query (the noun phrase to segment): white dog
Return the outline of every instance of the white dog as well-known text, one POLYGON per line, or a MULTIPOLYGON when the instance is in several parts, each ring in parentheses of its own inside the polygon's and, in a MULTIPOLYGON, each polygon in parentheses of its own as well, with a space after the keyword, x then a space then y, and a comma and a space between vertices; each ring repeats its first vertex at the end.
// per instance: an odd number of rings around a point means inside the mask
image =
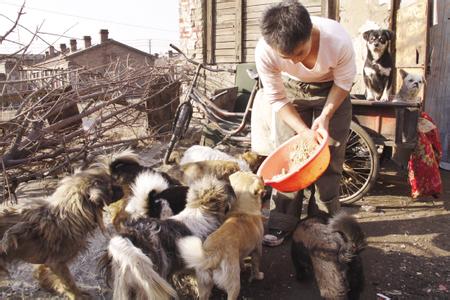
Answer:
POLYGON ((210 160, 217 160, 232 161, 237 162, 239 166, 241 171, 250 171, 249 164, 243 159, 236 158, 228 154, 223 152, 206 146, 194 145, 187 149, 183 155, 180 161, 180 166, 192 162, 196 162, 210 160))
POLYGON ((417 97, 421 89, 425 82, 424 76, 417 74, 409 73, 402 69, 399 69, 403 82, 401 88, 394 98, 394 102, 411 102, 418 101, 417 97))

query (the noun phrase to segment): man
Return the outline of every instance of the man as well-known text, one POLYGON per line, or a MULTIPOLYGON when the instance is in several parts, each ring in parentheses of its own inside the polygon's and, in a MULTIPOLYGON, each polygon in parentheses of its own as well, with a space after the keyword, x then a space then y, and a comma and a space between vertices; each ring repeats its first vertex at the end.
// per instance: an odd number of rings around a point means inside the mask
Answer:
MULTIPOLYGON (((340 209, 339 194, 339 185, 352 113, 349 94, 356 72, 355 56, 351 38, 341 25, 333 20, 317 17, 311 17, 305 7, 296 0, 286 0, 269 8, 264 14, 260 25, 263 38, 257 44, 255 54, 256 66, 264 88, 257 95, 252 113, 252 150, 261 155, 267 155, 289 138, 296 134, 312 137, 317 129, 321 128, 329 133, 331 157, 330 166, 310 190, 308 210, 319 209, 330 214, 336 213, 340 209)), ((303 198, 307 194, 302 191, 288 194, 276 192, 271 195, 276 208, 270 212, 268 227, 270 232, 264 238, 264 244, 273 246, 281 244, 285 236, 295 228, 300 216, 303 198)))

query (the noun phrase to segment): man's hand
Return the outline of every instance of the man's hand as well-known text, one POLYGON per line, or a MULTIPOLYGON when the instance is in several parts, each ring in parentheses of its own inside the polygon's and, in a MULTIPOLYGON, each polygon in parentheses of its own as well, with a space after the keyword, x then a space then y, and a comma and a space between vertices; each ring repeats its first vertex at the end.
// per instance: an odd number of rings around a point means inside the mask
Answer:
POLYGON ((321 114, 319 117, 314 120, 312 126, 311 125, 311 130, 316 131, 319 129, 323 129, 324 130, 328 133, 329 127, 329 118, 321 114))

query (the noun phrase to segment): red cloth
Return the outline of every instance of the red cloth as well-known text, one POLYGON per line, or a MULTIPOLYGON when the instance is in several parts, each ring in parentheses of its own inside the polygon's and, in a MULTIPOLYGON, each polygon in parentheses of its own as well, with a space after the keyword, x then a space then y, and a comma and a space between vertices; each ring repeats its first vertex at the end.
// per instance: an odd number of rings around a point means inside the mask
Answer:
POLYGON ((422 112, 418 124, 418 139, 417 144, 409 160, 408 165, 409 170, 408 175, 409 182, 411 186, 411 194, 414 199, 421 196, 431 196, 438 197, 442 192, 442 184, 439 167, 439 163, 442 156, 442 148, 438 130, 430 116, 424 112, 422 112))

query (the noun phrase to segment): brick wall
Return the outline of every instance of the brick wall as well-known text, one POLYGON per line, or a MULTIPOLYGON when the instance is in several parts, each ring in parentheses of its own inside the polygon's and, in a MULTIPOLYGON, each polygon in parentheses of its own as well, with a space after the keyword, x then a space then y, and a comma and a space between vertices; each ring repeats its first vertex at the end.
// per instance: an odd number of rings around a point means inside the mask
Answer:
POLYGON ((203 52, 203 25, 202 4, 205 0, 180 0, 179 10, 180 21, 179 19, 180 37, 180 46, 181 50, 185 51, 188 56, 191 57, 195 54, 195 59, 201 61, 203 58, 202 50, 203 52))

